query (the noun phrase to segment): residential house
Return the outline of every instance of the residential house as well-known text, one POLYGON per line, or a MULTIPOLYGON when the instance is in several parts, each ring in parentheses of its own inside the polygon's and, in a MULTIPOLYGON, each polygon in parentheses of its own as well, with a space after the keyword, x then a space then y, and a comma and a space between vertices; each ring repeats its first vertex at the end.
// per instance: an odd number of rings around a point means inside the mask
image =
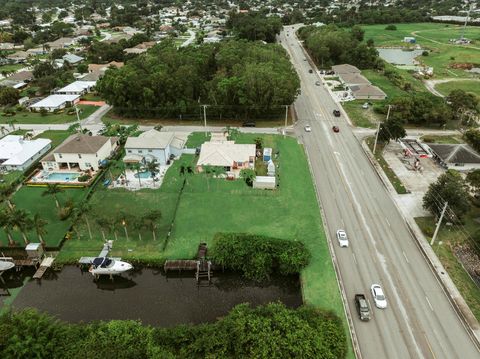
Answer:
POLYGON ((200 150, 200 155, 197 164, 197 170, 202 171, 204 166, 223 167, 227 172, 231 172, 236 177, 238 177, 241 170, 244 169, 253 169, 255 165, 256 148, 255 144, 237 144, 232 141, 223 141, 219 142, 213 141, 203 143, 200 150))
POLYGON ((151 41, 149 42, 144 42, 137 45, 131 48, 127 48, 123 50, 125 54, 139 54, 144 53, 149 49, 155 45, 156 43, 155 41, 151 41))
POLYGON ((32 80, 33 80, 33 72, 31 71, 19 71, 8 77, 9 81, 10 80, 28 83, 32 80))
POLYGON ((387 97, 386 93, 379 88, 373 85, 369 84, 362 85, 348 85, 355 99, 364 100, 383 100, 387 97))
POLYGON ((68 53, 62 57, 63 60, 67 62, 71 65, 76 65, 83 61, 85 59, 82 57, 74 54, 68 53))
POLYGON ((107 64, 89 64, 88 67, 88 74, 87 74, 81 79, 84 81, 96 81, 100 79, 105 73, 107 69, 112 67, 119 68, 123 67, 124 63, 122 62, 117 62, 113 61, 107 64))
POLYGON ((30 111, 39 111, 43 109, 49 112, 53 112, 64 108, 72 106, 78 102, 80 98, 80 95, 71 95, 55 94, 47 97, 29 106, 30 111))
POLYGON ((82 95, 86 93, 91 91, 95 86, 96 85, 96 81, 86 81, 78 80, 80 81, 75 81, 66 86, 55 91, 56 94, 71 95, 82 95))
POLYGON ((29 49, 26 51, 28 55, 33 56, 46 54, 49 52, 43 47, 37 47, 29 49))
POLYGON ((433 157, 449 169, 454 169, 460 171, 468 171, 478 169, 480 169, 480 154, 468 145, 466 144, 443 144, 427 143, 427 145, 433 153, 433 157))
POLYGON ((114 137, 96 136, 92 136, 81 134, 74 134, 69 137, 60 145, 41 160, 43 169, 49 171, 65 169, 71 170, 75 169, 83 171, 92 170, 97 171, 102 164, 115 152, 118 146, 118 138, 114 137))
POLYGON ((336 75, 346 74, 350 74, 355 73, 359 74, 362 72, 358 68, 352 65, 348 64, 340 64, 342 65, 338 65, 332 66, 332 70, 334 71, 336 75))
POLYGON ((0 170, 5 171, 13 171, 15 170, 24 171, 51 148, 51 139, 42 139, 42 138, 31 140, 26 140, 23 136, 13 135, 8 135, 0 139, 0 170))
POLYGON ((67 48, 75 44, 75 39, 70 37, 62 37, 52 42, 48 42, 44 45, 48 45, 50 50, 67 48))
POLYGON ((129 137, 126 142, 125 147, 126 155, 123 160, 126 163, 143 163, 150 162, 154 160, 161 165, 166 165, 172 155, 176 157, 180 156, 185 145, 186 139, 171 132, 162 132, 152 129, 141 134, 137 137, 129 137))
POLYGON ((15 64, 19 64, 24 63, 27 59, 29 55, 27 52, 23 51, 16 51, 15 53, 7 55, 6 58, 10 63, 15 64))

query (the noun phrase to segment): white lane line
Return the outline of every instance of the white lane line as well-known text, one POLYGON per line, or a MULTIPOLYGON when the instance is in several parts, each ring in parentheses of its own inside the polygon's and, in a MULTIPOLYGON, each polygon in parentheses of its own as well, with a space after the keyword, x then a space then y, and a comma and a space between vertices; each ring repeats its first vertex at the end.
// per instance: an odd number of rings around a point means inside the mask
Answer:
MULTIPOLYGON (((382 268, 387 281, 393 285, 392 289, 392 293, 398 303, 398 307, 405 321, 407 331, 418 357, 421 358, 423 355, 413 331, 411 320, 404 305, 399 293, 393 284, 394 282, 387 265, 386 259, 379 249, 376 241, 371 229, 365 216, 364 211, 354 191, 350 180, 346 173, 347 173, 342 162, 337 159, 338 167, 350 193, 350 197, 352 198, 354 207, 356 208, 365 229, 369 236, 374 249, 373 261, 377 258, 382 268)), ((327 131, 327 139, 331 148, 334 149, 333 142, 330 136, 330 132, 327 131)), ((328 130, 324 121, 323 123, 324 129, 328 130)))
POLYGON ((425 296, 425 298, 431 310, 434 311, 434 310, 427 296, 425 296))
POLYGON ((409 263, 409 261, 407 257, 405 252, 403 250, 402 252, 404 257, 407 263, 409 263))
POLYGON ((391 226, 391 225, 388 220, 389 219, 386 219, 386 223, 387 223, 390 228, 391 226))
POLYGON ((357 263, 358 265, 355 254, 352 252, 353 259, 356 265, 357 263))

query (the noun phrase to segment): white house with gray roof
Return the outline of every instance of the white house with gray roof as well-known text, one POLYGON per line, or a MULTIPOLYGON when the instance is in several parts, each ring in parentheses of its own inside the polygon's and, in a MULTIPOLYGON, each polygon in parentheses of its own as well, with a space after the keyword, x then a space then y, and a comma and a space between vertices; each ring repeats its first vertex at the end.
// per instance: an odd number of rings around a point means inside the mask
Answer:
POLYGON ((44 154, 51 148, 51 140, 39 138, 40 139, 28 140, 24 139, 23 136, 13 135, 8 135, 0 139, 0 169, 4 171, 25 170, 44 154))
POLYGON ((146 163, 154 160, 161 165, 166 165, 171 155, 178 157, 182 154, 186 140, 183 136, 170 132, 162 132, 152 129, 141 134, 137 137, 129 137, 126 142, 125 147, 126 155, 123 160, 126 163, 146 163))

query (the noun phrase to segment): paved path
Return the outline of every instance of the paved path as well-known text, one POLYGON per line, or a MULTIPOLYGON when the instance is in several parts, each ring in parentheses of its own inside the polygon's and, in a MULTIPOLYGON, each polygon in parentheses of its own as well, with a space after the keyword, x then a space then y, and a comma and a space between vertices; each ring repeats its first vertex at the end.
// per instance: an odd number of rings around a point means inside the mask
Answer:
POLYGON ((180 46, 183 47, 184 47, 188 46, 194 42, 196 35, 196 34, 193 30, 189 29, 187 30, 190 35, 190 37, 180 46))
POLYGON ((480 80, 476 79, 464 78, 446 78, 448 79, 428 80, 424 80, 423 82, 428 91, 429 91, 433 94, 440 97, 446 97, 441 93, 434 87, 438 84, 454 81, 475 81, 479 82, 479 87, 480 85, 480 80))
POLYGON ((292 39, 293 27, 286 27, 291 34, 288 39, 282 31, 280 38, 292 57, 292 61, 301 79, 301 94, 295 103, 298 119, 297 136, 304 143, 323 213, 326 219, 325 229, 330 242, 331 254, 338 274, 347 315, 353 331, 352 337, 359 356, 366 358, 479 358, 479 351, 445 293, 442 285, 419 249, 417 241, 367 157, 344 115, 338 118, 332 115, 332 110, 338 107, 324 87, 315 86, 318 76, 308 72, 312 65, 302 59, 306 57, 298 41, 292 39), (379 283, 384 287, 389 307, 383 311, 372 307, 373 317, 369 323, 360 322, 353 301, 355 293, 365 293, 373 305, 369 290, 372 283, 379 283), (345 229, 350 236, 350 248, 339 248, 335 238, 335 231, 340 228, 345 229), (301 127, 308 121, 312 128, 312 133, 305 133, 301 127), (340 126, 340 133, 332 133, 332 125, 340 126))

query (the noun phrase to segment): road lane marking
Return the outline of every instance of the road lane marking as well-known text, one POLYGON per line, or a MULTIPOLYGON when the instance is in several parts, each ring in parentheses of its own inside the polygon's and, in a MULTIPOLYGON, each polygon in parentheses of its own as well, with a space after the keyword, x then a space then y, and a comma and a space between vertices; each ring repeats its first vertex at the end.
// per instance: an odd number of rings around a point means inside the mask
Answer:
POLYGON ((386 223, 387 223, 390 228, 391 226, 391 225, 388 220, 389 219, 386 219, 386 223))
POLYGON ((436 357, 433 351, 429 341, 426 335, 424 334, 425 339, 428 347, 434 359, 436 359, 436 357))
POLYGON ((434 310, 427 296, 425 296, 425 298, 431 310, 434 311, 434 310))
POLYGON ((407 263, 409 263, 409 261, 404 251, 402 251, 404 257, 407 263))
POLYGON ((357 263, 358 265, 355 254, 352 252, 353 259, 356 265, 357 263))

